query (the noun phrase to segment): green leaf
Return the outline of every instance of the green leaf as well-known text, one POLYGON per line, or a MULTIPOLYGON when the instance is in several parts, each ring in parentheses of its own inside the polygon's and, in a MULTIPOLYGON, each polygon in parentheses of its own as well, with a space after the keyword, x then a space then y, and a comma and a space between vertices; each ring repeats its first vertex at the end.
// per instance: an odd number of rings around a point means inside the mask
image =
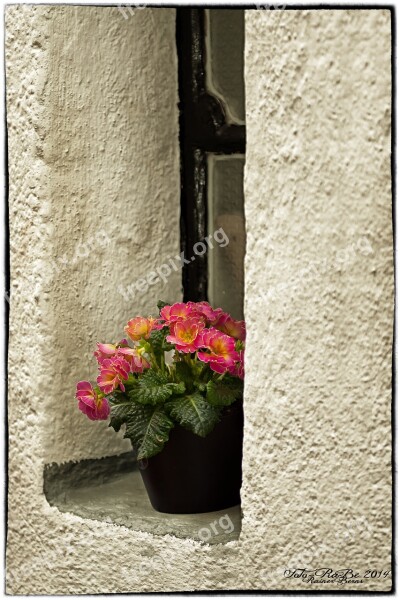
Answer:
POLYGON ((127 394, 138 385, 138 382, 137 375, 132 373, 129 373, 128 379, 124 382, 125 389, 127 394))
POLYGON ((185 428, 202 437, 210 433, 219 419, 220 410, 210 405, 200 393, 195 393, 178 398, 168 402, 166 407, 172 418, 185 428))
POLYGON ((150 340, 149 340, 153 349, 156 354, 161 354, 164 339, 164 335, 162 330, 153 330, 150 335, 150 340))
POLYGON ((219 381, 210 380, 207 384, 207 391, 206 398, 209 403, 214 406, 228 406, 243 395, 243 383, 240 379, 232 378, 225 376, 223 380, 219 381))
POLYGON ((175 368, 175 372, 178 380, 180 380, 184 382, 187 388, 191 388, 193 385, 193 381, 194 377, 192 371, 190 367, 187 363, 182 361, 179 361, 174 363, 175 368))
POLYGON ((138 460, 151 457, 160 452, 169 438, 169 431, 175 424, 160 406, 146 406, 138 404, 129 399, 121 393, 116 394, 114 393, 108 397, 111 408, 111 414, 110 425, 118 432, 122 425, 126 423, 126 429, 124 437, 130 439, 133 447, 138 451, 138 460))
POLYGON ((137 451, 137 459, 140 460, 154 456, 160 452, 169 438, 169 433, 174 424, 167 414, 159 407, 145 406, 132 403, 126 426, 125 438, 129 438, 133 446, 137 451))
POLYGON ((160 372, 156 372, 152 370, 147 370, 138 380, 138 385, 129 392, 129 398, 132 400, 141 404, 156 405, 164 402, 174 394, 181 394, 185 392, 185 386, 183 382, 179 383, 173 383, 169 381, 167 376, 160 372))
POLYGON ((107 396, 111 407, 110 420, 109 426, 113 427, 116 432, 118 432, 123 424, 126 423, 129 417, 129 412, 133 405, 133 402, 129 400, 123 393, 119 392, 115 392, 111 395, 107 396))
POLYGON ((161 309, 165 306, 169 306, 172 304, 169 302, 164 302, 160 300, 157 302, 157 306, 160 311, 161 311, 161 309))
POLYGON ((150 339, 149 340, 154 351, 158 356, 165 351, 169 351, 169 350, 173 349, 173 345, 166 341, 166 336, 168 333, 168 329, 165 328, 161 330, 153 330, 150 335, 150 339))

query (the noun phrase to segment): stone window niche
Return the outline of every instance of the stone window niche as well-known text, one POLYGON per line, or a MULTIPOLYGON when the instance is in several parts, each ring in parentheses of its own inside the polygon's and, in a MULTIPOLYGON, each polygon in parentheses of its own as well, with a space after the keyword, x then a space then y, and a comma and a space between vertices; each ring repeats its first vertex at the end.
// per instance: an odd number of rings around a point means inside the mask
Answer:
POLYGON ((181 111, 180 120, 182 193, 181 198, 181 230, 182 250, 191 257, 195 243, 222 228, 227 238, 226 246, 215 245, 205 254, 185 266, 183 273, 184 300, 209 300, 213 305, 221 307, 238 319, 243 319, 244 263, 245 240, 243 174, 245 146, 244 65, 244 9, 186 9, 177 9, 177 31, 181 111))
POLYGON ((189 538, 197 541, 218 544, 238 539, 240 533, 241 513, 239 506, 212 513, 174 515, 157 512, 152 508, 142 481, 138 466, 133 451, 121 455, 97 459, 66 463, 62 465, 53 464, 45 466, 44 475, 44 492, 48 502, 62 512, 69 512, 86 519, 102 521, 157 535, 172 535, 178 538, 189 538))
MULTIPOLYGON (((229 248, 216 245, 209 248, 207 254, 184 266, 182 273, 184 300, 207 300, 229 312, 237 319, 243 319, 244 257, 245 243, 243 177, 245 144, 244 65, 244 10, 234 9, 177 8, 176 25, 180 111, 181 186, 181 247, 186 256, 190 256, 196 243, 215 231, 223 228, 229 248)), ((44 493, 50 505, 83 518, 111 523, 158 535, 167 535, 215 544, 225 543, 239 538, 241 527, 241 507, 237 506, 213 513, 174 515, 158 513, 151 507, 133 451, 104 458, 46 464, 44 470, 44 493), (207 532, 211 527, 212 534, 208 540, 207 532)))

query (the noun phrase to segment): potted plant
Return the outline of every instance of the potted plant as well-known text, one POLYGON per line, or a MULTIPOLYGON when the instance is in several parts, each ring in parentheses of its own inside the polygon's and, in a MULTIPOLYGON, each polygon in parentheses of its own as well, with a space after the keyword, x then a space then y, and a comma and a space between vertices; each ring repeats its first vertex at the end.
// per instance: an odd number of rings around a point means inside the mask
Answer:
POLYGON ((79 409, 92 420, 110 420, 110 424, 117 432, 125 425, 125 437, 129 438, 137 454, 142 477, 153 507, 158 511, 172 513, 193 513, 220 510, 240 503, 243 420, 242 395, 243 391, 245 323, 234 319, 220 308, 214 309, 206 302, 189 302, 170 305, 159 302, 159 317, 136 317, 130 320, 125 328, 127 338, 115 344, 99 343, 94 354, 98 362, 99 372, 96 386, 84 380, 77 384, 76 396, 79 409))

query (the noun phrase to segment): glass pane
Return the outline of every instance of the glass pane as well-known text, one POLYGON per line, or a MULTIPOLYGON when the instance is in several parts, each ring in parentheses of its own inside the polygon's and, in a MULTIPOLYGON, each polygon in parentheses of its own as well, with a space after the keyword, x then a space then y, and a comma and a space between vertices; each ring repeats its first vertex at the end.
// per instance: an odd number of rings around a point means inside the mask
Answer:
POLYGON ((243 319, 244 274, 245 232, 243 185, 244 155, 229 155, 225 156, 209 154, 208 159, 208 227, 209 235, 213 235, 213 248, 208 251, 208 270, 209 274, 208 285, 208 297, 211 304, 216 307, 221 307, 237 319, 243 319))
POLYGON ((223 101, 226 111, 227 121, 243 124, 245 119, 244 84, 244 11, 236 9, 206 9, 206 33, 207 87, 209 92, 223 101))

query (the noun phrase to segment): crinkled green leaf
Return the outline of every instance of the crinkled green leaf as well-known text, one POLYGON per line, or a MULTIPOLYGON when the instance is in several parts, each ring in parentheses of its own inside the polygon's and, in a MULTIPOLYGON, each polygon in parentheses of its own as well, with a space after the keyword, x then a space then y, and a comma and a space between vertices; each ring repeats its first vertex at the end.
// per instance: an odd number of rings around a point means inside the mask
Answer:
POLYGON ((243 383, 240 379, 232 378, 225 376, 223 380, 219 381, 210 380, 207 384, 207 392, 206 397, 208 402, 214 406, 228 406, 243 395, 243 383))
POLYGON ((158 371, 148 370, 138 379, 138 385, 129 392, 129 398, 134 401, 142 404, 155 405, 163 403, 174 394, 181 394, 185 392, 185 386, 183 382, 179 383, 170 382, 167 376, 163 373, 158 371))
POLYGON ((109 426, 113 427, 116 432, 118 432, 123 424, 126 423, 129 417, 129 412, 133 405, 133 402, 127 398, 125 394, 119 392, 117 393, 115 392, 111 395, 107 396, 111 407, 110 420, 109 426))
POLYGON ((150 342, 156 355, 159 355, 165 351, 169 351, 169 350, 173 349, 173 345, 166 341, 166 336, 168 333, 168 329, 163 329, 161 330, 153 330, 150 335, 150 342))
POLYGON ((126 427, 125 437, 130 439, 133 446, 137 451, 137 459, 140 460, 154 456, 160 452, 169 438, 169 433, 174 424, 170 418, 161 407, 155 406, 148 406, 132 403, 132 407, 129 411, 126 427))
POLYGON ((137 456, 138 460, 151 457, 160 452, 169 438, 169 431, 174 426, 173 422, 165 411, 160 406, 147 406, 139 404, 127 398, 126 395, 114 393, 108 397, 111 408, 110 425, 118 432, 122 425, 126 423, 126 428, 124 437, 130 439, 133 447, 137 450, 137 456))
POLYGON ((210 433, 219 419, 220 409, 209 404, 200 393, 196 392, 192 394, 180 397, 170 401, 166 404, 166 408, 173 419, 177 421, 182 426, 196 434, 203 437, 210 433))

